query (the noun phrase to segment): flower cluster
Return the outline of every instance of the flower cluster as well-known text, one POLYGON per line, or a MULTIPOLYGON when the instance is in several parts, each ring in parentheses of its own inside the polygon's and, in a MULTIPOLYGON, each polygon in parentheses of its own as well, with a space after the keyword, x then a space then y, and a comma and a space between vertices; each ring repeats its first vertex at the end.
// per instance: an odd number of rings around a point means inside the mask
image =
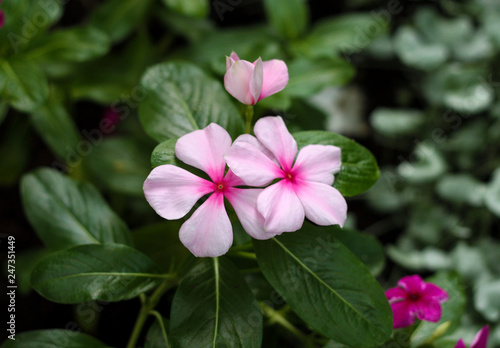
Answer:
POLYGON ((181 137, 176 143, 175 154, 183 162, 205 172, 211 180, 203 179, 182 168, 172 165, 162 165, 154 168, 144 183, 144 190, 147 201, 159 215, 166 219, 179 219, 187 214, 201 197, 210 195, 182 226, 179 233, 181 242, 197 257, 215 257, 226 253, 232 244, 232 226, 224 205, 224 197, 232 206, 246 232, 255 239, 267 239, 284 232, 291 232, 300 229, 305 217, 320 225, 344 224, 348 207, 341 194, 333 186, 334 176, 341 168, 340 149, 334 146, 310 145, 303 148, 298 152, 297 143, 287 129, 282 117, 263 117, 255 125, 255 136, 241 135, 232 145, 230 135, 219 125, 212 123, 204 129, 195 131, 181 137), (274 179, 279 181, 267 187, 274 179), (226 173, 226 164, 230 167, 226 173))

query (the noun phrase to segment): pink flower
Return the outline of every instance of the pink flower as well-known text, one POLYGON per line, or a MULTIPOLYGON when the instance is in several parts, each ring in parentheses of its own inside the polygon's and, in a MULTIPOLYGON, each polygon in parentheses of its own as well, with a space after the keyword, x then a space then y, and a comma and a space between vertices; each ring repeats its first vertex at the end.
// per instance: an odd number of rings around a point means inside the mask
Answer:
MULTIPOLYGON (((471 342, 470 348, 487 348, 487 344, 489 332, 489 326, 486 325, 478 332, 474 338, 472 344, 471 342)), ((464 342, 461 338, 457 343, 455 347, 456 348, 467 348, 464 342)))
POLYGON ((268 233, 274 234, 295 231, 301 228, 305 217, 319 225, 331 225, 338 224, 342 226, 346 220, 347 204, 340 192, 331 186, 334 181, 334 174, 340 170, 341 164, 341 151, 338 147, 327 145, 308 145, 301 149, 296 159, 297 151, 297 143, 287 129, 282 118, 278 117, 264 117, 257 122, 254 129, 257 139, 249 135, 245 135, 238 138, 226 154, 225 158, 231 170, 243 180, 247 185, 256 186, 265 186, 277 178, 279 181, 264 189, 257 198, 257 209, 265 218, 264 230, 268 233))
POLYGON ((3 11, 0 10, 0 28, 2 28, 4 26, 5 18, 3 11))
POLYGON ((416 317, 421 320, 435 322, 439 321, 441 314, 441 304, 448 299, 448 295, 444 290, 433 284, 424 282, 419 275, 405 276, 398 283, 398 287, 387 290, 385 294, 388 299, 392 309, 394 318, 394 329, 407 327, 413 324, 416 317))
POLYGON ((212 123, 204 129, 195 131, 185 135, 178 139, 175 148, 175 154, 182 161, 207 173, 211 181, 199 177, 179 167, 172 165, 162 165, 154 168, 144 183, 144 191, 146 199, 156 212, 165 219, 179 219, 186 215, 203 195, 211 194, 181 227, 179 234, 181 242, 195 255, 201 257, 214 257, 226 254, 233 242, 232 226, 224 206, 224 197, 231 203, 245 230, 253 237, 257 239, 266 239, 272 237, 263 232, 263 217, 256 211, 256 199, 261 190, 255 189, 242 189, 234 187, 245 184, 229 170, 224 176, 226 165, 222 155, 231 147, 231 139, 226 130, 216 124, 212 123))
POLYGON ((289 79, 287 66, 283 61, 275 59, 263 62, 261 58, 258 59, 253 63, 244 60, 240 60, 236 53, 232 52, 230 56, 226 58, 226 73, 224 77, 224 84, 227 91, 242 103, 248 105, 254 105, 260 100, 278 92, 284 89, 287 84, 289 79))

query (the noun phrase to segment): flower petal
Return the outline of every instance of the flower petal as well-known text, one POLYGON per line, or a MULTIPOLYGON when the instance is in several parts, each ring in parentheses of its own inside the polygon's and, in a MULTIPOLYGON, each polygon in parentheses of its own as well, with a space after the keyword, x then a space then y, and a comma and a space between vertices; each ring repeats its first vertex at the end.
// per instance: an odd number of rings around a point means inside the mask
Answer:
POLYGON ((467 348, 463 340, 461 338, 457 343, 455 347, 453 348, 467 348))
POLYGON ((438 322, 441 317, 441 304, 437 301, 429 301, 424 299, 420 299, 417 303, 414 304, 414 311, 418 318, 419 319, 434 322, 438 322))
POLYGON ((284 180, 282 180, 264 189, 258 197, 257 204, 258 211, 262 214, 265 219, 264 229, 267 233, 280 234, 283 232, 292 232, 301 228, 305 217, 304 209, 291 184, 284 180))
POLYGON ((302 148, 299 152, 295 163, 292 172, 296 177, 304 180, 317 182, 332 185, 334 181, 334 177, 333 174, 339 172, 341 165, 341 150, 339 147, 328 145, 309 145, 302 148))
POLYGON ((234 142, 234 143, 241 142, 245 142, 250 144, 257 148, 257 149, 265 154, 270 159, 277 164, 278 164, 277 160, 276 159, 272 153, 263 145, 257 140, 257 138, 251 135, 247 134, 243 134, 238 137, 234 142))
POLYGON ((326 184, 306 181, 296 180, 294 184, 295 191, 304 209, 306 217, 313 222, 319 225, 325 226, 330 225, 338 225, 343 226, 346 220, 347 214, 347 204, 344 198, 339 191, 331 186, 326 184))
POLYGON ((415 318, 410 311, 410 303, 407 301, 398 301, 400 302, 395 302, 391 304, 391 308, 393 313, 393 328, 396 329, 407 327, 413 324, 415 320, 415 318))
POLYGON ((393 302, 407 298, 407 292, 403 289, 399 287, 393 287, 395 288, 391 288, 386 291, 385 294, 389 302, 393 302))
POLYGON ((447 292, 442 289, 434 284, 430 283, 424 283, 423 291, 423 295, 425 298, 437 300, 437 301, 442 302, 446 301, 449 298, 447 292))
POLYGON ((239 61, 240 59, 238 55, 233 51, 232 52, 230 56, 230 58, 234 60, 235 61, 239 61))
POLYGON ((223 178, 226 165, 223 156, 226 151, 231 147, 231 137, 225 129, 214 123, 212 123, 202 130, 197 130, 185 135, 178 139, 175 148, 175 154, 179 159, 188 164, 202 170, 207 173, 214 182, 220 182, 223 178))
POLYGON ((267 97, 280 91, 285 88, 289 80, 289 78, 287 66, 284 61, 275 59, 267 61, 263 61, 263 83, 262 88, 259 99, 257 101, 267 97))
POLYGON ((262 60, 260 57, 254 64, 254 69, 252 75, 250 79, 250 93, 252 94, 253 100, 253 104, 254 104, 259 100, 259 96, 260 96, 263 84, 263 71, 262 60))
POLYGON ((232 66, 234 62, 240 60, 236 53, 233 51, 228 58, 226 55, 226 71, 232 66))
POLYGON ((489 327, 490 326, 486 325, 477 333, 472 342, 470 348, 487 348, 487 344, 489 333, 489 327))
POLYGON ((238 186, 244 186, 245 184, 242 179, 235 175, 233 171, 230 168, 224 178, 223 182, 225 186, 231 187, 238 186))
POLYGON ((402 287, 404 289, 408 292, 412 294, 421 294, 425 284, 421 277, 418 275, 413 275, 411 276, 406 276, 402 278, 398 281, 398 286, 402 287))
POLYGON ((145 181, 143 186, 146 199, 153 209, 162 217, 166 219, 179 219, 188 213, 199 199, 206 194, 214 191, 214 184, 191 173, 181 168, 171 165, 162 165, 153 169, 145 181))
POLYGON ((226 153, 224 157, 230 169, 248 185, 255 186, 263 186, 268 184, 273 180, 282 176, 282 172, 278 165, 271 161, 265 154, 249 143, 243 142, 235 142, 226 153))
POLYGON ((297 144, 295 140, 289 132, 283 120, 280 116, 274 117, 269 116, 259 119, 256 123, 254 129, 257 139, 267 148, 271 151, 280 164, 284 171, 288 171, 292 168, 293 162, 297 153, 297 144))
POLYGON ((257 197, 262 191, 262 189, 242 189, 232 188, 223 193, 233 207, 245 231, 251 236, 256 239, 263 240, 271 238, 276 234, 264 232, 264 218, 257 210, 257 197))
POLYGON ((180 241, 196 256, 201 257, 217 257, 226 253, 231 246, 233 241, 232 226, 224 206, 224 196, 220 193, 214 193, 203 203, 181 227, 179 234, 180 241))
POLYGON ((224 85, 226 89, 231 95, 242 103, 248 105, 253 105, 255 101, 250 91, 250 80, 252 76, 254 69, 254 65, 248 61, 242 60, 236 60, 226 72, 224 79, 224 85))

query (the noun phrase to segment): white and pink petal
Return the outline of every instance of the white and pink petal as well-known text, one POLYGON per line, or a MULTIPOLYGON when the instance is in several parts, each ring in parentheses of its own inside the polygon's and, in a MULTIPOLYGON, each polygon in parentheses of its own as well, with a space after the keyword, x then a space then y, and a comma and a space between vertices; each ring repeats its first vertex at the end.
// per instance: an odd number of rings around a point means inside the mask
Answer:
POLYGON ((275 59, 267 61, 263 61, 263 83, 262 88, 259 99, 260 100, 278 92, 285 88, 289 80, 289 76, 287 66, 284 61, 275 59))
POLYGON ((235 60, 227 70, 224 79, 224 85, 226 89, 231 95, 242 103, 248 105, 253 105, 256 101, 253 96, 250 90, 250 82, 254 69, 254 65, 248 61, 242 60, 235 60))
POLYGON ((340 170, 341 166, 341 150, 339 147, 328 145, 309 145, 302 148, 299 152, 296 161, 292 170, 293 175, 302 180, 306 180, 332 185, 334 181, 334 174, 340 170))

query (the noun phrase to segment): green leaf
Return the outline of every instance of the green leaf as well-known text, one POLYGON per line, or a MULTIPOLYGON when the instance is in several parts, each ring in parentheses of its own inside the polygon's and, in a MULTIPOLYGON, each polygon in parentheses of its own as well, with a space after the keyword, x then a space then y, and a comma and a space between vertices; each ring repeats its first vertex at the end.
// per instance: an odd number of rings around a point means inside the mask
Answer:
POLYGON ((234 138, 243 132, 243 121, 237 109, 229 99, 229 95, 223 89, 219 82, 211 78, 196 66, 186 63, 162 63, 147 70, 142 79, 142 85, 147 89, 147 97, 140 103, 139 114, 141 122, 147 134, 159 142, 175 137, 179 137, 195 130, 204 128, 213 122, 218 124, 227 130, 234 138))
POLYGON ((168 332, 169 324, 168 320, 162 317, 155 316, 156 320, 155 321, 150 328, 146 336, 145 343, 145 348, 170 348, 168 337, 168 332))
POLYGON ((77 129, 74 122, 60 99, 52 93, 43 106, 39 107, 31 113, 31 120, 40 137, 45 141, 54 154, 63 159, 68 155, 68 149, 76 149, 80 139, 77 129))
POLYGON ((52 329, 48 330, 38 330, 19 333, 15 335, 15 340, 6 340, 1 346, 1 348, 90 348, 109 348, 109 346, 94 338, 84 333, 71 330, 52 329))
POLYGON ((31 281, 33 288, 44 297, 54 302, 68 304, 86 302, 92 300, 99 300, 113 302, 130 299, 157 286, 167 275, 162 275, 160 270, 156 264, 144 254, 126 245, 114 244, 90 244, 77 246, 54 253, 42 260, 32 272, 31 281))
POLYGON ((411 134, 423 124, 425 120, 423 112, 413 109, 399 109, 377 108, 372 113, 370 116, 371 125, 376 131, 384 135, 391 135, 395 136, 411 134))
POLYGON ((179 138, 172 138, 164 141, 157 145, 153 151, 151 155, 151 163, 154 168, 160 165, 170 164, 182 167, 183 162, 178 159, 175 154, 175 145, 178 139, 179 138))
POLYGON ((24 250, 16 255, 16 263, 17 267, 16 272, 16 282, 18 289, 22 295, 28 295, 32 289, 30 280, 31 274, 36 265, 46 256, 51 252, 45 248, 34 248, 32 249, 24 250))
POLYGON ((57 62, 82 62, 90 60, 103 55, 107 53, 110 47, 110 41, 107 35, 100 30, 90 26, 85 27, 76 27, 55 31, 35 43, 26 54, 26 58, 35 59, 42 61, 57 62))
POLYGON ((95 11, 90 19, 90 24, 106 33, 113 42, 117 42, 120 41, 130 34, 141 22, 145 22, 151 5, 154 2, 151 0, 107 0, 95 11))
POLYGON ((288 233, 265 241, 253 240, 258 262, 266 278, 298 315, 309 325, 329 338, 353 347, 373 347, 387 340, 392 332, 392 313, 388 302, 381 287, 362 263, 342 243, 335 239, 332 233, 319 229, 312 229, 309 224, 296 233, 288 233))
POLYGON ((483 199, 487 191, 487 187, 472 176, 467 174, 457 174, 455 175, 448 175, 442 178, 437 184, 436 188, 437 192, 442 198, 454 203, 467 203, 473 206, 481 206, 483 203, 483 199))
POLYGON ((29 120, 24 117, 14 117, 8 119, 3 127, 5 132, 0 141, 0 153, 3 153, 0 157, 0 185, 12 185, 17 184, 20 177, 24 172, 30 157, 31 134, 29 120))
POLYGON ((266 13, 268 19, 278 33, 282 36, 289 39, 295 39, 304 32, 308 25, 309 17, 308 4, 303 0, 264 0, 264 6, 266 13))
POLYGON ((476 310, 480 313, 489 321, 493 322, 497 322, 500 318, 500 297, 498 296, 500 289, 500 280, 496 279, 492 277, 484 277, 477 282, 474 294, 474 305, 476 310))
POLYGON ((339 58, 326 58, 313 60, 309 59, 302 59, 298 58, 288 66, 290 79, 285 91, 288 94, 295 97, 308 97, 322 90, 326 87, 344 85, 350 81, 354 75, 355 71, 352 65, 351 65, 344 60, 339 58))
POLYGON ((441 154, 434 146, 430 145, 425 142, 421 142, 417 146, 414 153, 418 160, 417 162, 411 163, 407 161, 401 163, 397 168, 399 175, 411 182, 417 184, 434 181, 447 171, 447 167, 446 163, 441 154))
POLYGON ((8 61, 0 58, 0 96, 17 110, 24 112, 30 112, 36 110, 45 100, 48 96, 49 92, 47 78, 41 68, 37 63, 20 60, 16 60, 8 61))
POLYGON ((169 8, 180 14, 190 17, 201 18, 206 17, 208 14, 210 9, 208 0, 163 0, 163 3, 169 8))
POLYGON ((58 249, 80 244, 99 243, 112 243, 131 244, 131 238, 128 228, 122 220, 112 211, 96 189, 90 184, 77 182, 52 169, 42 168, 24 176, 21 182, 21 193, 25 212, 30 222, 43 242, 51 248, 58 249))
POLYGON ((170 329, 172 346, 181 348, 202 347, 214 347, 257 348, 261 346, 262 334, 262 317, 260 309, 250 289, 236 267, 229 260, 222 258, 204 259, 185 276, 180 284, 172 303, 170 329))
POLYGON ((493 172, 492 181, 488 184, 485 196, 485 204, 489 210, 495 214, 496 216, 500 217, 500 167, 493 172))
POLYGON ((371 152, 354 141, 340 135, 324 131, 305 131, 303 132, 297 132, 293 134, 300 148, 310 144, 332 145, 340 147, 342 152, 342 166, 339 173, 335 174, 335 181, 333 186, 339 190, 343 196, 353 196, 362 193, 370 188, 377 180, 380 174, 377 163, 371 152))

